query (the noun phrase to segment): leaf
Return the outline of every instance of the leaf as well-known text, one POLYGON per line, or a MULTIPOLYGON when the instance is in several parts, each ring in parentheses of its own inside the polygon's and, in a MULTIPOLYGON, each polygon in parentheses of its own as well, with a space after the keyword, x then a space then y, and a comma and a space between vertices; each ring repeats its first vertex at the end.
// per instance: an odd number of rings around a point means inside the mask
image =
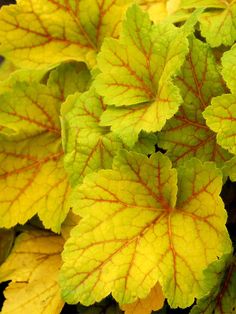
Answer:
POLYGON ((180 4, 180 0, 139 0, 137 3, 140 5, 143 10, 147 11, 149 15, 151 20, 155 23, 157 23, 165 19, 168 15, 172 14, 178 10, 180 4))
POLYGON ((113 297, 121 304, 134 302, 139 298, 145 298, 158 280, 161 285, 171 307, 185 307, 191 305, 195 297, 200 297, 202 293, 203 270, 219 256, 231 250, 231 246, 225 226, 226 216, 222 200, 219 196, 222 185, 221 173, 213 163, 202 163, 196 159, 189 160, 184 167, 178 168, 178 179, 176 169, 172 169, 169 159, 160 153, 154 154, 149 158, 143 155, 132 152, 123 151, 115 159, 112 170, 101 170, 86 177, 83 184, 73 191, 73 211, 83 217, 79 224, 71 232, 71 236, 66 242, 63 254, 64 263, 60 275, 63 299, 70 304, 80 302, 86 306, 102 299, 112 292, 113 297))
POLYGON ((61 146, 60 125, 59 117, 61 104, 69 91, 71 92, 73 86, 77 89, 81 79, 79 74, 77 83, 71 84, 69 89, 69 83, 70 77, 76 76, 77 71, 76 66, 73 71, 64 71, 70 69, 70 65, 66 65, 52 72, 49 79, 48 86, 37 83, 19 83, 15 85, 11 92, 0 96, 0 123, 5 127, 1 132, 7 134, 12 134, 10 138, 3 135, 0 136, 0 141, 1 145, 0 156, 1 167, 0 172, 0 188, 2 192, 0 196, 1 207, 0 212, 1 217, 0 226, 8 228, 18 223, 23 224, 29 219, 37 213, 42 221, 45 227, 51 229, 56 232, 60 232, 60 227, 69 210, 68 196, 69 198, 70 188, 66 173, 63 164, 63 151, 61 146), (61 75, 60 80, 57 75, 61 75))
POLYGON ((6 6, 1 9, 0 18, 0 29, 1 45, 0 52, 15 64, 23 68, 40 69, 50 67, 64 61, 73 60, 86 62, 90 65, 94 65, 96 53, 99 49, 101 43, 106 36, 112 36, 116 37, 119 33, 119 25, 124 9, 130 0, 75 0, 69 1, 65 0, 61 1, 57 0, 20 0, 17 5, 6 6))
POLYGON ((224 94, 224 95, 216 97, 212 100, 211 105, 206 108, 203 114, 207 122, 207 124, 213 131, 217 133, 217 141, 223 148, 227 149, 230 153, 236 154, 236 110, 235 112, 236 106, 236 94, 232 95, 233 94, 224 94))
POLYGON ((228 87, 230 88, 231 92, 235 94, 236 92, 236 64, 235 66, 236 58, 236 45, 233 45, 230 50, 226 51, 223 55, 222 60, 221 58, 223 68, 222 69, 222 74, 226 82, 228 87))
POLYGON ((86 92, 80 95, 78 93, 70 97, 64 105, 74 108, 65 115, 63 124, 64 128, 63 133, 65 145, 65 168, 69 175, 72 186, 82 182, 85 175, 103 168, 111 168, 113 158, 116 153, 123 145, 121 141, 117 136, 112 134, 108 127, 99 127, 100 116, 104 109, 104 105, 101 98, 95 92, 93 88, 86 92), (74 104, 69 106, 68 102, 74 104))
MULTIPOLYGON (((103 127, 99 126, 101 114, 105 111, 106 106, 103 102, 101 97, 98 96, 93 87, 90 90, 82 94, 75 94, 66 101, 63 106, 73 108, 67 112, 63 118, 63 131, 65 158, 65 168, 69 174, 71 185, 74 186, 82 182, 84 177, 89 173, 102 169, 111 168, 113 159, 116 153, 124 146, 121 140, 117 135, 112 133, 108 127, 103 127)), ((155 149, 156 138, 150 134, 142 134, 139 141, 134 148, 135 150, 146 153, 152 153, 155 149)))
POLYGON ((0 94, 3 94, 11 90, 16 83, 19 82, 40 82, 44 79, 46 75, 48 70, 32 70, 18 69, 11 73, 5 80, 0 82, 0 94))
POLYGON ((35 231, 22 233, 17 239, 10 255, 4 264, 0 268, 0 277, 5 274, 4 280, 11 280, 11 282, 4 292, 6 300, 3 305, 2 314, 9 313, 20 314, 24 313, 41 314, 58 314, 62 308, 64 303, 61 299, 60 294, 60 290, 57 279, 59 270, 61 263, 61 259, 60 254, 63 248, 63 242, 62 238, 47 232, 35 231))
POLYGON ((75 214, 70 210, 68 214, 61 227, 61 236, 62 236, 64 240, 66 240, 68 239, 70 235, 70 231, 71 231, 73 227, 75 227, 78 223, 80 219, 80 217, 79 216, 75 214))
POLYGON ((226 160, 230 159, 233 156, 219 146, 216 141, 216 136, 207 125, 202 113, 211 101, 214 96, 221 95, 225 90, 225 86, 220 74, 211 49, 208 44, 203 43, 192 36, 189 38, 190 46, 190 51, 182 68, 180 73, 176 79, 176 84, 179 88, 184 101, 176 115, 168 121, 163 129, 158 135, 158 145, 163 149, 167 150, 167 154, 174 163, 178 165, 194 156, 204 161, 215 161, 219 167, 223 166, 226 160))
POLYGON ((156 23, 160 22, 162 20, 166 17, 168 13, 167 8, 167 1, 165 0, 139 0, 137 3, 140 5, 143 10, 147 11, 150 17, 150 19, 156 23))
POLYGON ((224 173, 229 177, 232 182, 235 182, 236 180, 236 156, 234 156, 231 160, 227 161, 224 166, 224 173))
POLYGON ((98 56, 98 66, 102 73, 98 74, 95 79, 95 87, 99 95, 103 96, 105 104, 117 106, 108 108, 101 118, 101 126, 111 126, 112 131, 120 136, 126 145, 132 147, 135 143, 141 130, 148 132, 154 132, 160 130, 164 125, 167 119, 171 118, 176 112, 182 100, 176 87, 172 83, 171 78, 180 68, 187 52, 187 42, 186 37, 181 30, 177 29, 171 23, 165 24, 152 25, 147 13, 142 12, 137 5, 133 5, 127 12, 123 25, 120 40, 110 39, 104 40, 101 50, 98 56))
POLYGON ((168 0, 167 3, 167 11, 169 15, 173 14, 180 8, 181 0, 168 0))
POLYGON ((21 140, 15 139, 11 141, 2 136, 0 139, 1 146, 0 157, 1 166, 0 177, 0 187, 2 192, 0 196, 1 207, 0 212, 1 217, 0 226, 8 228, 18 223, 23 224, 37 213, 42 221, 45 227, 51 229, 56 232, 59 232, 62 221, 64 220, 69 209, 68 199, 70 191, 69 183, 63 165, 63 154, 60 137, 57 138, 49 133, 37 135, 21 140))
POLYGON ((163 307, 165 298, 162 291, 160 284, 156 284, 152 289, 149 295, 144 299, 140 299, 135 302, 136 303, 124 305, 123 304, 122 308, 125 312, 125 314, 150 314, 153 312, 152 311, 161 309, 163 307))
POLYGON ((0 230, 0 265, 3 263, 9 254, 13 244, 15 236, 15 234, 14 230, 10 229, 11 230, 1 229, 0 230))
POLYGON ((48 86, 50 87, 54 94, 60 95, 62 101, 66 100, 68 96, 77 92, 82 92, 86 91, 89 87, 91 82, 91 76, 89 71, 85 64, 76 62, 61 64, 58 68, 51 72, 48 81, 48 86))
POLYGON ((236 89, 234 73, 236 73, 233 63, 236 59, 235 51, 234 47, 225 53, 222 58, 222 62, 223 68, 222 73, 225 80, 232 93, 233 94, 224 94, 218 97, 213 98, 211 105, 207 107, 203 114, 207 122, 207 124, 213 131, 217 133, 217 141, 223 148, 227 149, 230 153, 236 154, 236 147, 235 143, 236 137, 236 117, 235 113, 236 103, 236 89))
POLYGON ((203 7, 209 9, 201 15, 199 19, 202 36, 206 38, 207 42, 213 47, 217 47, 221 45, 229 46, 233 44, 236 39, 236 28, 235 24, 236 12, 236 5, 235 1, 229 0, 221 1, 223 0, 182 0, 181 7, 184 8, 196 8, 203 7))
POLYGON ((182 0, 181 3, 181 7, 187 8, 191 8, 195 7, 197 8, 202 7, 219 8, 224 8, 226 4, 232 2, 229 0, 224 1, 216 0, 182 0))
POLYGON ((206 282, 210 283, 214 283, 214 287, 208 295, 202 299, 198 300, 197 304, 192 309, 190 313, 193 314, 231 314, 235 313, 236 307, 236 267, 235 258, 230 255, 225 255, 219 260, 210 264, 208 268, 205 272, 206 282))

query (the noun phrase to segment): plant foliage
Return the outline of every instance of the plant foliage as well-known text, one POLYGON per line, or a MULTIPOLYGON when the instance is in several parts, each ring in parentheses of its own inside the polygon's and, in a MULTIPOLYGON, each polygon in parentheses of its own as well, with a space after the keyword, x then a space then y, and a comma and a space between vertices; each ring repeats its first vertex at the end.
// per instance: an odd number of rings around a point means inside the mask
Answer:
POLYGON ((1 314, 57 314, 63 311, 64 304, 75 305, 75 313, 94 314, 128 314, 175 313, 175 308, 179 308, 181 313, 200 314, 231 314, 236 312, 236 274, 235 237, 231 230, 236 228, 236 206, 234 197, 236 172, 236 1, 223 0, 18 0, 17 4, 2 7, 0 13, 0 54, 5 58, 0 68, 0 282, 10 282, 4 292, 5 299, 1 314))

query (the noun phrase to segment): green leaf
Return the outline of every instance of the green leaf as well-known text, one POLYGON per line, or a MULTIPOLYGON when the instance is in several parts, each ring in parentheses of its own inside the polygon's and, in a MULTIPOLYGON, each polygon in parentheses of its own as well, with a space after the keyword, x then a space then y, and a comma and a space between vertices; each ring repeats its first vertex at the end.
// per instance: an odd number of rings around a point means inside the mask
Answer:
POLYGON ((236 39, 236 28, 235 24, 236 14, 236 5, 235 1, 229 0, 182 0, 181 7, 186 8, 196 8, 203 7, 209 9, 201 15, 199 19, 201 31, 202 35, 206 38, 207 42, 213 47, 217 47, 221 45, 229 46, 233 44, 236 39))
POLYGON ((15 64, 24 68, 47 68, 64 61, 70 60, 83 61, 92 66, 95 62, 95 56, 105 36, 112 36, 117 37, 119 33, 119 25, 124 9, 131 0, 74 0, 70 1, 48 0, 20 0, 16 5, 6 6, 1 9, 0 18, 0 29, 1 45, 0 52, 15 64))
POLYGON ((63 255, 64 263, 60 277, 63 297, 67 303, 75 303, 79 302, 88 305, 100 300, 111 293, 120 304, 131 303, 140 298, 145 298, 149 293, 151 288, 159 281, 168 300, 169 304, 173 307, 185 307, 191 305, 195 297, 201 297, 203 290, 202 284, 203 276, 202 271, 219 256, 231 250, 231 245, 225 225, 226 215, 222 201, 219 195, 222 185, 221 173, 213 163, 202 163, 196 159, 189 161, 177 171, 171 167, 171 163, 167 157, 159 153, 155 154, 148 159, 145 155, 123 151, 114 159, 113 170, 101 170, 86 177, 83 184, 73 191, 73 211, 83 217, 78 226, 71 231, 71 236, 66 243, 63 255))
POLYGON ((182 100, 177 89, 173 84, 171 78, 180 69, 187 51, 187 39, 183 32, 169 23, 154 25, 153 26, 147 14, 141 11, 138 6, 135 5, 127 10, 126 19, 124 20, 120 40, 110 39, 104 40, 98 59, 98 66, 102 73, 96 76, 95 85, 98 93, 104 97, 104 102, 109 105, 116 105, 107 109, 102 117, 101 122, 101 126, 112 126, 112 131, 120 136, 127 145, 132 147, 137 140, 141 130, 152 132, 159 130, 163 127, 167 119, 171 118, 176 112, 182 100))
MULTIPOLYGON (((116 154, 124 145, 119 137, 111 132, 109 127, 103 127, 99 126, 101 114, 105 111, 106 107, 100 96, 98 96, 93 87, 90 90, 82 94, 75 94, 69 97, 63 106, 70 109, 67 113, 64 109, 65 114, 62 119, 63 123, 63 131, 65 158, 65 167, 69 175, 72 187, 81 182, 86 174, 102 169, 111 168, 113 159, 116 154)), ((139 152, 149 154, 155 151, 156 138, 154 135, 141 133, 139 139, 139 140, 133 149, 139 152)))
POLYGON ((16 240, 11 253, 5 263, 0 266, 0 279, 6 281, 11 280, 11 282, 5 290, 4 295, 6 299, 1 312, 3 314, 20 314, 24 313, 41 314, 56 314, 60 312, 64 304, 60 294, 60 290, 57 278, 59 269, 61 265, 61 258, 60 254, 62 250, 64 241, 61 237, 42 231, 32 231, 22 233, 16 240))
POLYGON ((223 166, 225 161, 233 156, 216 143, 216 136, 207 125, 202 113, 208 105, 213 97, 220 95, 225 91, 225 86, 219 71, 211 49, 208 44, 203 43, 192 36, 189 38, 190 46, 190 51, 182 68, 180 73, 176 79, 176 84, 180 90, 184 101, 176 115, 168 121, 162 131, 158 135, 158 145, 167 151, 167 154, 175 164, 179 164, 190 158, 195 156, 203 161, 215 161, 219 167, 223 166))
POLYGON ((217 133, 217 141, 223 148, 227 149, 230 153, 236 154, 236 94, 223 94, 223 95, 216 97, 212 99, 211 105, 206 108, 203 114, 208 126, 215 132, 217 133))
POLYGON ((207 296, 197 301, 197 305, 194 306, 190 313, 193 314, 231 314, 235 313, 236 309, 236 264, 235 257, 232 257, 232 255, 224 255, 221 259, 209 265, 208 269, 205 272, 205 280, 207 284, 214 285, 214 287, 207 296))
MULTIPOLYGON (((78 68, 66 64, 51 72, 47 86, 37 83, 19 83, 14 86, 11 92, 6 93, 0 96, 0 123, 3 127, 0 139, 1 146, 0 155, 1 168, 0 173, 0 188, 2 192, 0 196, 1 205, 0 212, 1 219, 0 226, 9 228, 19 223, 23 224, 34 215, 37 213, 46 228, 51 228, 54 232, 59 232, 61 224, 65 218, 69 210, 68 197, 70 192, 70 188, 66 173, 63 164, 63 152, 61 144, 61 134, 59 117, 61 104, 69 92, 74 92, 79 88, 83 89, 85 85, 86 76, 81 77, 78 73, 78 68), (70 84, 70 77, 78 79, 72 84, 70 84)), ((84 71, 84 65, 79 68, 84 71)))

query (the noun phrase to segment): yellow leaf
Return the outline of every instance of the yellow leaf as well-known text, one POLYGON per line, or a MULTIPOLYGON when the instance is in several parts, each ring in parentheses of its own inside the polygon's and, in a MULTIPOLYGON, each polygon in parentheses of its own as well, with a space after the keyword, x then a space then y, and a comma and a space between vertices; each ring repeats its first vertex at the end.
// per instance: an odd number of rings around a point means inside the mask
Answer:
POLYGON ((168 15, 172 14, 177 11, 180 5, 180 0, 139 0, 138 2, 144 10, 148 12, 151 19, 153 21, 156 23, 161 21, 167 17, 168 15))
POLYGON ((73 60, 86 62, 92 66, 95 62, 96 53, 99 49, 104 37, 108 36, 117 37, 119 34, 119 26, 123 12, 130 0, 72 0, 68 1, 52 0, 19 0, 16 5, 7 6, 2 8, 0 14, 0 32, 1 44, 0 49, 2 54, 15 64, 23 68, 45 68, 50 67, 64 61, 73 60))
POLYGON ((6 300, 3 305, 2 314, 21 314, 25 313, 38 314, 59 314, 64 304, 60 296, 60 290, 57 279, 59 269, 61 265, 61 259, 60 254, 62 250, 64 242, 62 238, 51 233, 42 231, 23 232, 17 239, 13 249, 7 260, 0 268, 0 278, 5 281, 10 280, 12 281, 6 289, 4 293, 6 300))
POLYGON ((202 163, 197 159, 191 159, 177 170, 173 168, 168 158, 160 153, 154 154, 149 158, 144 155, 125 151, 121 151, 114 160, 112 170, 102 170, 86 176, 82 184, 74 190, 72 199, 73 211, 82 217, 78 225, 71 231, 71 235, 64 246, 63 257, 64 263, 61 270, 60 276, 63 298, 69 303, 76 303, 80 302, 86 306, 98 302, 111 293, 115 300, 121 304, 128 304, 134 302, 139 298, 144 298, 149 294, 152 287, 159 281, 171 307, 186 307, 191 305, 195 298, 201 297, 203 292, 203 270, 212 262, 222 255, 231 251, 231 243, 225 225, 227 217, 223 202, 219 195, 222 188, 221 171, 212 163, 202 163))
POLYGON ((0 127, 2 126, 0 138, 0 160, 1 164, 0 175, 0 200, 1 204, 0 211, 0 226, 7 228, 14 226, 18 223, 23 224, 37 213, 46 228, 51 228, 54 232, 58 232, 69 210, 68 196, 71 190, 63 164, 63 154, 60 124, 60 111, 61 105, 69 94, 78 90, 83 92, 89 78, 85 65, 80 64, 76 67, 66 63, 50 73, 47 85, 34 82, 19 82, 13 86, 11 91, 0 95, 0 127))
POLYGON ((123 305, 121 309, 125 311, 125 314, 150 314, 153 312, 151 311, 156 311, 162 308, 164 303, 165 298, 163 294, 162 289, 159 283, 157 283, 152 289, 147 297, 143 299, 138 299, 135 303, 123 305))

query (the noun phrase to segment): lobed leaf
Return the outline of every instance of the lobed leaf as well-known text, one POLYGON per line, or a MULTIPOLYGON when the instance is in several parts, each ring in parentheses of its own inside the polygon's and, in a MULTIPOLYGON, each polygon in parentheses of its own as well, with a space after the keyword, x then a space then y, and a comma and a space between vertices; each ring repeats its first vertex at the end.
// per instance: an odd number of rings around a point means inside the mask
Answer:
POLYGON ((75 0, 69 1, 65 0, 61 1, 57 0, 20 0, 17 4, 2 8, 0 15, 0 33, 1 43, 0 52, 6 57, 19 67, 35 69, 49 68, 64 61, 73 60, 87 62, 90 66, 94 65, 96 53, 99 49, 104 37, 109 36, 117 37, 119 33, 119 25, 124 9, 130 0, 75 0))
POLYGON ((150 17, 150 19, 154 21, 155 22, 159 22, 164 19, 167 15, 167 9, 166 4, 167 6, 167 1, 165 0, 140 0, 137 2, 143 10, 147 11, 150 17))
MULTIPOLYGON (((112 133, 109 128, 100 126, 100 117, 107 107, 103 102, 102 97, 98 96, 93 87, 90 90, 82 94, 75 94, 67 99, 67 101, 62 105, 71 109, 66 112, 63 118, 63 135, 65 144, 64 146, 65 156, 64 160, 66 169, 69 175, 72 186, 74 186, 82 182, 83 178, 89 173, 102 169, 111 168, 113 159, 117 152, 124 146, 121 140, 117 135, 112 133)), ((150 134, 141 134, 137 143, 134 148, 137 151, 147 153, 151 153, 155 151, 156 136, 150 134)))
POLYGON ((226 51, 223 55, 222 59, 222 66, 223 66, 222 70, 222 74, 227 85, 230 89, 232 93, 236 93, 236 68, 235 64, 236 60, 236 45, 233 45, 230 50, 226 51))
POLYGON ((69 175, 72 186, 82 182, 85 175, 103 168, 111 168, 113 158, 117 151, 123 146, 121 140, 110 132, 109 128, 99 126, 100 118, 101 113, 105 110, 105 106, 101 98, 95 92, 94 87, 87 92, 80 95, 76 94, 68 98, 67 102, 63 105, 74 108, 66 114, 64 118, 64 129, 63 129, 65 145, 65 168, 69 175))
MULTIPOLYGON (((69 65, 64 65, 51 73, 47 87, 38 83, 19 83, 14 86, 11 92, 4 94, 0 96, 0 124, 4 127, 1 131, 0 142, 1 142, 0 159, 1 164, 0 175, 0 186, 2 192, 0 196, 1 207, 0 210, 1 217, 0 226, 9 228, 19 223, 23 224, 34 215, 38 214, 45 227, 51 229, 56 232, 60 232, 60 227, 69 210, 68 197, 70 193, 70 186, 63 165, 63 152, 61 144, 60 127, 60 122, 59 118, 61 105, 68 93, 79 88, 83 91, 86 75, 82 79, 83 84, 80 84, 81 76, 77 74, 78 68, 73 68, 69 65), (74 76, 78 77, 74 84, 69 84, 70 80, 74 76)), ((83 65, 81 70, 84 71, 83 65)))
POLYGON ((201 15, 199 19, 202 36, 206 38, 207 42, 213 47, 218 47, 221 45, 230 46, 235 42, 236 38, 236 28, 235 24, 236 12, 236 5, 235 1, 229 0, 182 0, 181 5, 182 8, 196 8, 203 7, 209 9, 201 15))
POLYGON ((235 112, 236 106, 236 94, 224 94, 213 99, 211 105, 206 108, 203 114, 207 122, 207 124, 213 131, 217 133, 217 141, 222 147, 226 149, 233 154, 236 154, 236 110, 235 112))
POLYGON ((179 91, 173 84, 171 78, 180 69, 187 51, 187 39, 183 32, 168 23, 160 24, 153 26, 147 14, 141 11, 138 6, 135 5, 127 10, 126 20, 124 20, 120 40, 110 39, 105 40, 98 58, 98 66, 102 73, 97 75, 95 81, 95 86, 99 95, 104 96, 104 102, 109 105, 115 105, 115 107, 109 107, 102 116, 101 121, 101 126, 111 126, 112 131, 120 136, 126 145, 132 147, 135 143, 141 130, 152 132, 160 130, 164 125, 167 119, 171 118, 178 109, 181 102, 179 91))
POLYGON ((205 277, 206 283, 210 283, 214 285, 213 289, 210 292, 207 296, 199 300, 198 300, 197 304, 192 309, 190 313, 193 314, 209 314, 213 313, 218 314, 222 314, 235 313, 236 309, 236 269, 235 258, 233 258, 231 254, 227 254, 229 255, 225 255, 219 260, 210 264, 208 268, 205 272, 205 277))
POLYGON ((220 95, 225 92, 226 89, 211 49, 208 44, 203 43, 191 35, 189 39, 190 46, 188 55, 179 75, 176 78, 176 84, 179 88, 183 99, 183 103, 175 116, 167 122, 165 126, 158 135, 158 145, 163 149, 167 150, 167 154, 175 164, 180 164, 192 157, 196 157, 204 161, 214 161, 221 168, 227 160, 233 156, 217 144, 215 133, 208 127, 202 114, 205 109, 210 103, 213 97, 220 95))
POLYGON ((163 307, 165 298, 162 291, 161 287, 159 283, 157 283, 152 289, 149 294, 145 299, 138 299, 135 303, 124 305, 122 307, 123 311, 124 309, 125 314, 150 314, 153 312, 151 311, 156 311, 162 308, 163 307))
POLYGON ((235 182, 236 180, 236 156, 233 157, 233 158, 225 163, 224 169, 224 173, 229 177, 232 182, 235 182))
POLYGON ((222 200, 219 196, 222 184, 221 173, 211 162, 203 164, 195 159, 187 162, 185 166, 178 169, 178 179, 176 169, 172 169, 168 158, 159 153, 152 155, 149 159, 145 156, 137 153, 122 151, 114 161, 113 170, 101 170, 86 177, 83 184, 74 191, 73 211, 83 217, 77 227, 72 230, 71 237, 67 240, 63 254, 64 263, 60 277, 63 297, 67 303, 75 303, 80 302, 86 305, 91 304, 102 299, 112 292, 115 299, 121 304, 134 302, 139 298, 145 298, 149 293, 152 287, 159 281, 168 300, 169 304, 173 307, 185 307, 191 305, 195 297, 200 297, 203 292, 202 282, 203 278, 202 270, 218 257, 232 249, 225 226, 226 216, 222 200))
POLYGON ((60 254, 63 248, 63 241, 61 237, 42 231, 32 231, 22 233, 17 239, 10 255, 4 264, 0 268, 0 275, 1 281, 11 280, 11 282, 5 290, 4 293, 6 299, 1 312, 2 314, 11 313, 20 314, 24 313, 41 314, 56 314, 60 312, 64 304, 60 296, 60 288, 57 279, 59 269, 61 265, 61 259, 60 254))

